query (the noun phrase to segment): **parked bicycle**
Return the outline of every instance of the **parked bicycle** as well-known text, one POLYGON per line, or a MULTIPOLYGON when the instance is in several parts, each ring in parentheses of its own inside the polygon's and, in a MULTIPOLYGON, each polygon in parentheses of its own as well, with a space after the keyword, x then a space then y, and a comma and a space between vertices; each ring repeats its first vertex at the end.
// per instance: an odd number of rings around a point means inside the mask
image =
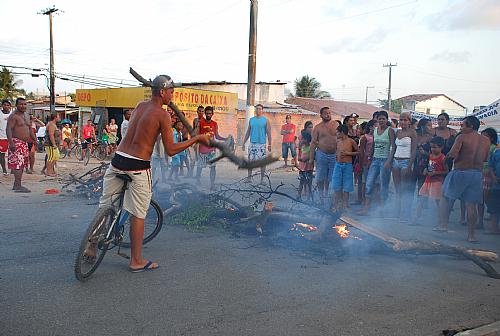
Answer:
MULTIPOLYGON (((124 183, 118 198, 110 205, 99 208, 85 235, 82 240, 80 246, 75 262, 74 269, 76 278, 81 281, 87 280, 96 270, 103 259, 107 251, 118 246, 117 254, 128 259, 130 257, 121 252, 121 247, 130 247, 130 240, 128 230, 124 227, 129 226, 130 214, 123 209, 123 201, 125 192, 132 179, 126 174, 117 174, 116 176, 124 181, 124 183)), ((163 224, 163 212, 159 205, 155 200, 151 199, 148 211, 145 220, 145 230, 143 244, 146 244, 157 236, 161 229, 163 224)))
POLYGON ((101 141, 102 142, 98 142, 97 146, 95 146, 93 151, 93 155, 97 160, 102 161, 106 160, 108 157, 112 157, 114 153, 115 152, 110 152, 112 151, 112 147, 108 144, 105 143, 101 141))

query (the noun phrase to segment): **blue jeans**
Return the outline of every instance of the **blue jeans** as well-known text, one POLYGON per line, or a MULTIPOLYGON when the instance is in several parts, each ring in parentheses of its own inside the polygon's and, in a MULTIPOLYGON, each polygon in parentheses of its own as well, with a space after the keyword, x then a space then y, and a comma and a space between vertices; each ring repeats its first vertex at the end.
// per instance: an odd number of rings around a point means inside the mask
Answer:
POLYGON ((317 149, 315 153, 316 169, 316 181, 319 182, 327 181, 331 181, 336 161, 336 153, 325 153, 318 149, 317 149))
POLYGON ((291 143, 282 143, 282 155, 283 159, 288 159, 288 151, 290 151, 292 158, 295 158, 297 154, 296 152, 295 143, 293 142, 289 142, 291 143))
POLYGON ((390 180, 391 170, 389 169, 385 169, 384 165, 387 160, 386 158, 373 158, 368 173, 366 185, 366 195, 371 196, 374 186, 377 181, 380 181, 380 191, 382 200, 387 200, 388 196, 388 189, 390 180))

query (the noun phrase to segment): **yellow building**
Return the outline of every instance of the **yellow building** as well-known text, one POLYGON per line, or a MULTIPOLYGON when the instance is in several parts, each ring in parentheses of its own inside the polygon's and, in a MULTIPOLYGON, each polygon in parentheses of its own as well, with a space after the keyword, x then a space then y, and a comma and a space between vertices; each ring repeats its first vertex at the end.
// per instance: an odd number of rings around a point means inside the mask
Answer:
MULTIPOLYGON (((79 89, 76 90, 76 103, 79 108, 79 120, 80 128, 88 119, 92 119, 93 123, 99 126, 99 130, 113 118, 120 127, 123 120, 123 115, 126 110, 135 108, 139 102, 149 99, 151 96, 151 89, 146 87, 136 87, 134 88, 79 89)), ((176 88, 174 92, 173 101, 186 116, 190 120, 196 117, 196 111, 198 106, 213 106, 215 115, 214 119, 220 122, 236 122, 237 117, 238 97, 236 93, 203 90, 187 88, 176 88)))

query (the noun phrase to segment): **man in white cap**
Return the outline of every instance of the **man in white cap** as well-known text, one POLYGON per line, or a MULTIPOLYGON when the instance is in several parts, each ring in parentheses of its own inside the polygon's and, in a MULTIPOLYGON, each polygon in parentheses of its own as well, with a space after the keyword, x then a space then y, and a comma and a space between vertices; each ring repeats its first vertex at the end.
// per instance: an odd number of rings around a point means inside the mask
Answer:
MULTIPOLYGON (((201 143, 208 145, 212 134, 204 134, 196 136, 184 142, 174 143, 170 114, 161 107, 170 103, 174 90, 178 86, 168 75, 159 75, 152 82, 152 96, 150 100, 139 103, 133 112, 129 121, 127 133, 120 143, 109 167, 104 177, 103 194, 100 200, 100 206, 112 204, 112 197, 121 191, 124 181, 116 177, 117 174, 127 174, 132 180, 124 194, 123 209, 130 213, 131 223, 130 227, 131 247, 131 253, 129 268, 133 273, 157 269, 158 264, 143 258, 142 253, 142 243, 144 235, 144 220, 146 216, 152 194, 150 161, 155 143, 160 133, 165 152, 171 157, 196 143, 201 143)), ((91 258, 95 256, 97 245, 90 243, 85 252, 86 256, 91 258)))

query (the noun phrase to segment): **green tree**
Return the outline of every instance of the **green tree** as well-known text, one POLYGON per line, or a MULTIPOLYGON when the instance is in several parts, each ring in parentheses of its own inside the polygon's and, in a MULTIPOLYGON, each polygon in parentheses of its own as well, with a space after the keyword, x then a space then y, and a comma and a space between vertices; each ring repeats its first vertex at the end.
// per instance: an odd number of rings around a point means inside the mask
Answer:
MULTIPOLYGON (((392 112, 394 112, 400 114, 402 111, 403 106, 403 102, 400 100, 391 100, 391 108, 392 112)), ((388 110, 388 100, 386 99, 378 99, 379 105, 382 108, 386 110, 388 110)))
POLYGON ((22 80, 16 80, 14 74, 10 70, 3 66, 0 72, 0 94, 1 98, 6 98, 13 99, 16 95, 20 93, 20 89, 18 87, 22 84, 22 80))
POLYGON ((331 94, 329 92, 321 90, 321 85, 314 77, 310 77, 306 75, 299 78, 294 81, 295 96, 300 97, 313 98, 317 98, 321 99, 326 98, 331 98, 331 94))

